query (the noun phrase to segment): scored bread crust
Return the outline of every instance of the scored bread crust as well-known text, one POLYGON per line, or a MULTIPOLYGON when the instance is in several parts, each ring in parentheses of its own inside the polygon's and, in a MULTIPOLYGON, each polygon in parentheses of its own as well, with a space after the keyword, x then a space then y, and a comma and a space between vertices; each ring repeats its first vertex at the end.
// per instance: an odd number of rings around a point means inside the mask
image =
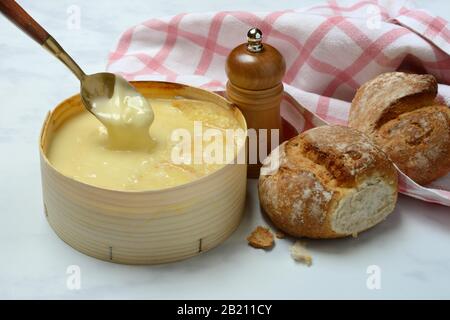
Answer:
POLYGON ((388 155, 402 171, 419 184, 426 184, 446 174, 450 169, 450 109, 446 106, 438 104, 435 100, 437 93, 437 83, 435 78, 431 75, 408 74, 400 72, 392 72, 380 75, 359 88, 352 102, 349 118, 349 125, 371 136, 374 140, 388 155))
POLYGON ((369 138, 357 130, 341 126, 322 126, 307 131, 281 144, 263 163, 262 174, 259 180, 259 196, 262 207, 275 225, 282 230, 290 235, 314 238, 335 238, 347 236, 359 232, 371 227, 380 221, 368 221, 362 229, 342 232, 333 227, 335 223, 335 213, 342 199, 355 190, 364 182, 376 176, 389 186, 389 198, 386 216, 394 209, 397 196, 397 174, 394 166, 384 153, 371 142, 369 138), (269 167, 276 163, 274 168, 269 167))
POLYGON ((434 106, 426 107, 411 112, 405 113, 381 126, 374 135, 376 143, 384 148, 383 149, 404 173, 420 184, 426 184, 446 174, 450 169, 450 108, 446 106, 438 105, 434 106))
POLYGON ((406 112, 415 110, 423 106, 429 105, 433 101, 437 94, 437 80, 431 75, 424 75, 410 74, 399 72, 390 72, 379 75, 372 80, 367 82, 359 88, 352 102, 349 118, 349 125, 365 133, 370 134, 385 122, 395 118, 399 115, 406 112))

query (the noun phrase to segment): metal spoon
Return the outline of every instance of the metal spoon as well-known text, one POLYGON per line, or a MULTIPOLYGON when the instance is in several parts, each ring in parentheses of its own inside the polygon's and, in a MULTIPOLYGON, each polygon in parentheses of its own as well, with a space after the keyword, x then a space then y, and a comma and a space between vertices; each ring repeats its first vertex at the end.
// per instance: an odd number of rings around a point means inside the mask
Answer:
POLYGON ((101 97, 111 98, 114 92, 114 88, 116 76, 111 73, 103 72, 90 75, 86 75, 83 71, 51 35, 39 24, 18 4, 12 0, 0 0, 0 11, 12 22, 34 40, 48 50, 73 72, 74 75, 79 79, 81 86, 80 92, 83 103, 87 110, 95 115, 93 111, 93 103, 94 99, 101 97))

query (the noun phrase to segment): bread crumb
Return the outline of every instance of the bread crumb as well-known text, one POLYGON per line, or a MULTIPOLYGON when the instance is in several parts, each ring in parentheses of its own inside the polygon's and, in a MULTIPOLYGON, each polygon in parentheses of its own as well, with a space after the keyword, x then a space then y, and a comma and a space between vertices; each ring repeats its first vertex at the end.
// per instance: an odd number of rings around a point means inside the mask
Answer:
POLYGON ((255 248, 268 249, 274 246, 274 237, 272 233, 269 229, 264 227, 258 226, 251 234, 251 235, 247 237, 248 244, 255 248))
POLYGON ((305 247, 300 241, 296 241, 293 246, 292 245, 290 249, 291 257, 296 261, 306 264, 308 267, 312 265, 312 257, 305 247))
POLYGON ((275 234, 276 238, 281 239, 285 238, 286 234, 281 231, 276 231, 275 234))

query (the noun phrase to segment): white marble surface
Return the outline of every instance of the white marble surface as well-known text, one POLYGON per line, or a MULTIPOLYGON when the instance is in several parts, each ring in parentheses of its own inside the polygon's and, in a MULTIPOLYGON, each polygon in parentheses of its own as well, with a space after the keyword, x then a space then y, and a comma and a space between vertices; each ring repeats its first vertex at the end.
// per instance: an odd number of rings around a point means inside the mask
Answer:
MULTIPOLYGON (((0 121, 0 298, 188 298, 285 298, 289 299, 324 298, 450 298, 450 211, 448 207, 429 204, 401 196, 395 213, 385 222, 357 238, 333 241, 307 241, 315 262, 311 268, 294 263, 289 256, 290 239, 279 241, 271 253, 252 249, 247 246, 245 238, 252 228, 263 221, 259 211, 254 182, 249 183, 249 196, 246 214, 241 226, 225 244, 201 256, 178 263, 155 266, 125 266, 99 261, 77 252, 61 241, 49 227, 43 214, 37 141, 40 128, 47 111, 57 103, 78 90, 78 82, 59 62, 42 50, 2 17, 0 17, 0 90, 1 94, 0 121), (66 285, 67 277, 66 271, 69 265, 78 265, 81 269, 81 290, 69 290, 66 285), (378 265, 381 269, 381 290, 369 290, 366 285, 368 265, 378 265)), ((257 8, 254 1, 205 0, 199 1, 167 0, 137 1, 28 0, 19 2, 46 27, 88 72, 103 71, 108 51, 126 27, 148 18, 186 11, 206 11, 244 9, 269 10, 291 8, 312 4, 316 1, 259 0, 257 8), (81 7, 81 30, 69 30, 66 26, 67 10, 72 4, 81 7)), ((419 4, 450 19, 450 3, 443 1, 419 1, 419 4)))

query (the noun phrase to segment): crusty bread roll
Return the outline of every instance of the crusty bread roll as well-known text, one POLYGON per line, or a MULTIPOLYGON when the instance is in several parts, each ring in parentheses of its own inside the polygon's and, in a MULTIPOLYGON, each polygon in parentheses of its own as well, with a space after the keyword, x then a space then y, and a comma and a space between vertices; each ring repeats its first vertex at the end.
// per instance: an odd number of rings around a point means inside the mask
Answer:
POLYGON ((402 171, 419 184, 426 184, 446 174, 450 169, 450 108, 435 102, 437 91, 437 83, 435 78, 430 75, 409 74, 398 72, 382 74, 363 85, 357 92, 352 102, 349 119, 349 125, 371 136, 374 140, 388 155, 402 171))
POLYGON ((291 236, 317 238, 335 238, 355 235, 375 225, 387 217, 394 209, 397 198, 397 171, 384 152, 374 145, 368 137, 357 130, 341 126, 322 126, 307 131, 283 143, 268 156, 263 164, 259 181, 259 195, 261 206, 276 226, 291 236))

